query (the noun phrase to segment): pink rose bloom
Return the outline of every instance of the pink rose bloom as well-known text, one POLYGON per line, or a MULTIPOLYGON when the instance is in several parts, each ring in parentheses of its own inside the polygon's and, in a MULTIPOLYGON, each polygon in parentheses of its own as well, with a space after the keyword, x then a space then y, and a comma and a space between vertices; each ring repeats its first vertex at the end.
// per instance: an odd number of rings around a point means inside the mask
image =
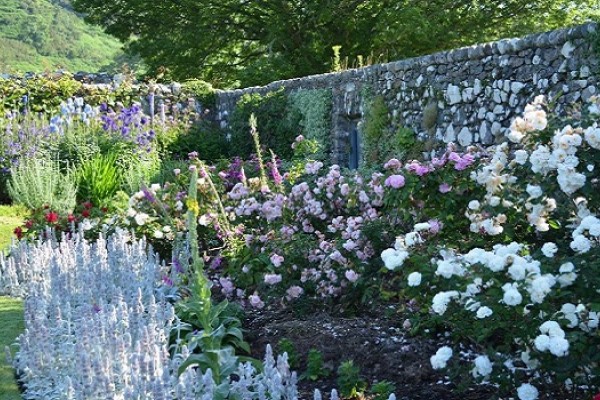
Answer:
POLYGON ((348 270, 345 272, 345 276, 347 280, 353 283, 357 281, 359 277, 359 274, 352 270, 348 270))
POLYGON ((282 276, 279 274, 265 274, 264 277, 264 282, 269 285, 274 285, 282 281, 282 276))
POLYGON ((286 291, 287 295, 287 299, 290 300, 300 297, 303 293, 304 292, 302 288, 298 286, 292 286, 286 291))
POLYGON ((384 168, 387 169, 394 169, 396 170, 401 168, 402 167, 402 163, 398 160, 394 158, 392 158, 384 164, 384 168))
POLYGON ((438 189, 440 193, 444 193, 443 194, 450 192, 452 189, 452 188, 449 184, 445 183, 441 183, 443 184, 440 184, 438 189))
POLYGON ((440 230, 442 226, 441 222, 440 221, 436 219, 431 219, 433 220, 429 220, 428 222, 430 226, 429 231, 433 234, 437 234, 440 230))
POLYGON ((437 168, 443 167, 446 163, 447 160, 443 157, 441 158, 433 158, 431 162, 432 165, 437 168))
POLYGON ((416 175, 421 176, 422 176, 430 172, 430 171, 429 167, 422 165, 415 161, 413 162, 407 166, 407 170, 408 170, 415 173, 416 175))
POLYGON ((284 257, 277 254, 273 254, 270 258, 271 261, 275 267, 277 267, 281 266, 284 260, 284 257))
POLYGON ((395 189, 402 188, 405 184, 405 180, 404 176, 397 174, 393 175, 390 175, 385 181, 385 186, 391 187, 395 189))
POLYGON ((260 309, 264 307, 264 302, 262 301, 256 291, 254 294, 249 296, 248 299, 252 307, 260 309))

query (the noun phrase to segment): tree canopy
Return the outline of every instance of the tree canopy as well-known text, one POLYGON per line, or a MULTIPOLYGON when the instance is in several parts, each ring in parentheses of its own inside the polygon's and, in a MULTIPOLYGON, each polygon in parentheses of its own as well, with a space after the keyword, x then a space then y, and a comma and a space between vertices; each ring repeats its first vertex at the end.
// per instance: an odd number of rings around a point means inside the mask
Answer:
POLYGON ((562 0, 314 0, 72 0, 75 9, 86 14, 88 21, 101 25, 111 34, 128 44, 130 51, 139 54, 153 73, 166 72, 174 79, 201 78, 221 86, 264 84, 274 80, 330 71, 333 54, 332 46, 341 46, 341 55, 352 62, 360 56, 377 60, 392 60, 489 40, 546 30, 581 22, 600 12, 596 0, 566 1, 562 0))

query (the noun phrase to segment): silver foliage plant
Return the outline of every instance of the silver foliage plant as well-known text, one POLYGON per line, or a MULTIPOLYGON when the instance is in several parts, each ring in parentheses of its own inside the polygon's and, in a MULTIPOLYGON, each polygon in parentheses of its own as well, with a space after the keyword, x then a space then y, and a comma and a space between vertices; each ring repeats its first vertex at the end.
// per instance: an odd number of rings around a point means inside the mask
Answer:
MULTIPOLYGON (((250 363, 240 364, 234 377, 218 385, 214 382, 210 369, 203 373, 191 367, 178 376, 177 369, 188 356, 186 348, 171 360, 168 350, 168 338, 171 328, 178 322, 173 308, 160 288, 163 277, 167 272, 143 241, 134 241, 125 233, 118 233, 106 239, 101 238, 90 245, 80 233, 59 243, 53 240, 34 243, 21 243, 13 248, 10 258, 1 260, 0 281, 5 293, 27 294, 25 305, 25 331, 18 339, 18 351, 12 362, 22 381, 25 399, 64 400, 94 399, 195 400, 229 399, 252 400, 290 400, 298 398, 296 373, 290 371, 286 354, 275 358, 270 347, 267 347, 263 370, 259 372, 250 363)), ((338 399, 337 392, 333 391, 329 399, 338 399)), ((320 392, 316 391, 313 399, 322 399, 320 392)))

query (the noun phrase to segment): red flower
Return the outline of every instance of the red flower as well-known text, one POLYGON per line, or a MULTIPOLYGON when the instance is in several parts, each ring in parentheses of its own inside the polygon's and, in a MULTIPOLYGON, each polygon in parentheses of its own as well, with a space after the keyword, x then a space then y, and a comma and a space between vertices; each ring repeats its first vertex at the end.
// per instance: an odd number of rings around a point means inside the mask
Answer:
POLYGON ((58 213, 51 211, 45 215, 45 218, 48 223, 52 224, 57 222, 59 218, 59 217, 58 213))
POLYGON ((103 213, 107 213, 108 212, 108 208, 106 207, 102 207, 101 210, 103 213))
POLYGON ((93 206, 92 202, 88 201, 84 203, 83 202, 83 207, 88 210, 92 208, 93 208, 93 206))
POLYGON ((31 229, 33 227, 34 223, 34 221, 32 220, 26 220, 24 224, 24 225, 27 229, 31 229))
POLYGON ((23 237, 23 231, 21 227, 16 227, 13 232, 19 240, 23 237))
POLYGON ((88 218, 90 215, 90 211, 88 209, 84 209, 86 210, 83 210, 81 214, 84 218, 88 218))
POLYGON ((593 398, 593 400, 600 400, 600 393, 596 394, 593 398))
POLYGON ((72 214, 69 214, 67 217, 67 221, 70 223, 74 222, 76 221, 76 217, 72 214))

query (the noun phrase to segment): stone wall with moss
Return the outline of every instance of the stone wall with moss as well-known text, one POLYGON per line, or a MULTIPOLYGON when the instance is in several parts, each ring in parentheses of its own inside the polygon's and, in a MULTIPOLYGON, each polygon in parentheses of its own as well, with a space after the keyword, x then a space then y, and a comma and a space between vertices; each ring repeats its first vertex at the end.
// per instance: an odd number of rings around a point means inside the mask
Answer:
POLYGON ((598 94, 600 73, 597 27, 594 23, 576 27, 473 46, 395 62, 340 72, 275 82, 263 87, 217 92, 217 118, 224 129, 238 99, 245 93, 265 93, 282 88, 291 95, 299 91, 329 91, 331 95, 331 112, 328 153, 332 162, 347 166, 350 153, 350 135, 355 128, 363 135, 364 126, 378 125, 365 120, 370 116, 381 114, 368 112, 376 97, 380 97, 388 111, 388 130, 392 136, 399 131, 402 136, 400 143, 412 143, 406 136, 406 129, 412 130, 417 141, 438 144, 454 142, 464 147, 474 143, 489 144, 500 141, 511 120, 537 95, 544 95, 557 104, 559 111, 566 112, 569 104, 598 94))

